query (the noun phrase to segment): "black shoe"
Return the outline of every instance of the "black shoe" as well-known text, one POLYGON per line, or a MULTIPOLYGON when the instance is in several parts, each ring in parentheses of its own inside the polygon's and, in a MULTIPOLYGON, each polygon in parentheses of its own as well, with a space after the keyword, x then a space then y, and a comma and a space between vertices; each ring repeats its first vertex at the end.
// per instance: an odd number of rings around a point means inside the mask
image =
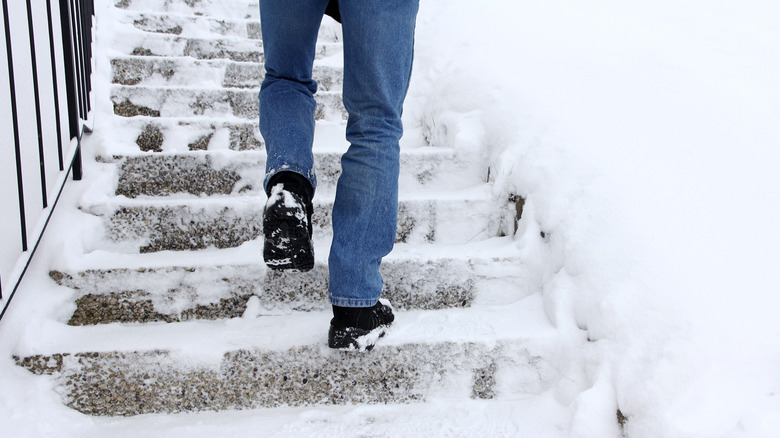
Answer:
POLYGON ((297 179, 304 179, 296 174, 291 174, 287 179, 274 177, 269 184, 269 197, 264 210, 263 224, 264 242, 263 254, 266 265, 270 268, 276 270, 287 270, 308 271, 312 269, 314 264, 314 250, 312 240, 312 224, 311 220, 313 209, 311 199, 310 186, 306 180, 309 190, 305 190, 297 179))
POLYGON ((379 301, 373 307, 363 308, 356 308, 333 306, 334 317, 331 322, 328 338, 328 344, 330 348, 351 351, 370 351, 378 339, 384 335, 395 319, 390 305, 379 301))

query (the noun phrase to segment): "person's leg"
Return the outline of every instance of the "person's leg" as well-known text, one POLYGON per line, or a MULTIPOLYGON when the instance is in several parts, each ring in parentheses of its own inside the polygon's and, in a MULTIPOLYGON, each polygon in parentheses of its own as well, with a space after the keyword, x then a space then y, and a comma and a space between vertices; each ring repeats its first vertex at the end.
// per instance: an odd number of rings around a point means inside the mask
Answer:
POLYGON ((351 145, 342 158, 342 173, 339 179, 333 213, 333 240, 329 260, 330 281, 329 288, 331 304, 340 307, 364 308, 376 306, 384 284, 378 270, 382 259, 392 250, 396 234, 397 218, 399 158, 399 143, 402 133, 401 115, 411 73, 416 15, 418 8, 418 0, 339 0, 344 38, 344 104, 349 113, 347 138, 351 145))
POLYGON ((328 0, 260 0, 260 9, 266 73, 259 96, 259 125, 266 144, 267 161, 264 185, 268 200, 264 209, 263 224, 264 243, 263 256, 265 262, 271 269, 306 271, 312 269, 314 262, 314 250, 312 242, 312 199, 316 182, 313 166, 312 148, 315 122, 314 115, 316 106, 313 95, 318 87, 312 77, 312 66, 315 54, 317 35, 328 0))
POLYGON ((264 184, 266 191, 270 195, 269 181, 279 172, 288 171, 302 175, 311 183, 312 188, 316 187, 316 178, 313 168, 312 148, 315 122, 314 117, 316 106, 313 96, 317 89, 317 84, 312 78, 312 66, 315 55, 317 35, 328 0, 260 0, 260 13, 266 74, 259 96, 259 126, 264 139, 268 156, 264 184))

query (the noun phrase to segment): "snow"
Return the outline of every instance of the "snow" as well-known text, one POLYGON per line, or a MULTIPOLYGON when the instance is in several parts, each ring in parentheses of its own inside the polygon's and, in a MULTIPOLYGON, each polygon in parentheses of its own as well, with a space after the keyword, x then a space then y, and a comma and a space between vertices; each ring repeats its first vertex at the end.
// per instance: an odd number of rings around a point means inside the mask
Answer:
MULTIPOLYGON (((489 167, 496 198, 517 194, 527 199, 515 239, 501 239, 504 250, 523 258, 522 274, 535 294, 519 304, 489 298, 479 314, 410 312, 399 315, 396 332, 385 339, 418 339, 412 328, 458 326, 440 339, 481 339, 518 324, 548 330, 562 343, 552 354, 566 365, 553 389, 531 398, 509 395, 489 405, 455 398, 447 390, 425 405, 285 408, 257 411, 137 417, 130 419, 89 419, 62 406, 50 383, 14 366, 9 355, 68 348, 75 332, 89 333, 95 349, 109 349, 114 336, 123 336, 141 348, 183 342, 185 330, 203 334, 204 346, 192 346, 196 360, 214 360, 227 342, 260 345, 245 335, 270 322, 253 318, 150 328, 110 326, 99 329, 62 328, 72 306, 71 291, 53 286, 45 276, 49 266, 102 243, 99 235, 65 244, 53 238, 77 215, 64 209, 77 204, 86 186, 71 182, 22 291, 1 324, 0 420, 9 436, 119 436, 165 433, 192 436, 250 436, 261 430, 271 436, 385 435, 599 437, 774 437, 780 429, 780 269, 780 205, 780 81, 780 4, 768 1, 662 0, 643 4, 609 0, 491 1, 422 1, 417 30, 414 77, 405 111, 406 134, 402 147, 411 149, 426 144, 451 148, 472 161, 465 174, 489 167), (616 424, 617 409, 628 419, 622 432, 616 424)), ((278 317, 292 326, 313 326, 292 337, 263 341, 280 349, 286 342, 309 343, 315 321, 287 317, 278 317)), ((122 130, 101 134, 99 121, 87 152, 105 154, 103 140, 122 130)), ((97 14, 110 14, 103 4, 97 14)), ((85 173, 101 171, 93 164, 85 173)))

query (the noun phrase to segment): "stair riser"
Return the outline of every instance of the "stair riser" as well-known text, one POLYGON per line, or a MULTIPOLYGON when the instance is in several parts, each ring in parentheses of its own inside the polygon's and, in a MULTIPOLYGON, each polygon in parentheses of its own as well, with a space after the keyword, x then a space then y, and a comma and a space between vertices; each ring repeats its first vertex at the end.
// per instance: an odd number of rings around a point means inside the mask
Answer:
MULTIPOLYGON (((265 172, 265 161, 263 156, 248 157, 242 156, 240 160, 232 163, 216 165, 208 155, 174 156, 149 155, 151 156, 128 157, 119 164, 119 181, 115 195, 126 196, 132 198, 139 196, 165 196, 186 193, 196 195, 229 194, 233 193, 250 194, 264 194, 262 186, 265 172)), ((401 175, 399 179, 400 190, 404 193, 418 190, 435 182, 434 175, 449 173, 448 168, 453 171, 456 165, 452 153, 447 152, 438 154, 401 154, 401 175)), ((314 155, 317 175, 317 193, 322 194, 333 194, 341 171, 341 153, 321 153, 314 155)))
MULTIPOLYGON (((516 367, 532 368, 529 381, 545 374, 541 367, 551 367, 548 363, 541 363, 526 351, 513 354, 509 359, 499 347, 493 350, 474 344, 438 343, 380 347, 366 354, 347 353, 329 350, 324 346, 297 347, 284 351, 261 351, 239 350, 226 353, 218 367, 191 364, 171 353, 160 351, 141 353, 87 353, 17 358, 18 364, 38 374, 52 374, 59 390, 68 406, 85 414, 99 416, 129 416, 153 413, 166 413, 289 406, 395 403, 422 402, 432 392, 470 381, 472 398, 492 398, 495 394, 497 377, 505 368, 509 371, 516 367)), ((550 386, 549 381, 530 382, 536 393, 550 386)))
MULTIPOLYGON (((260 133, 257 121, 233 121, 225 122, 223 118, 202 119, 180 118, 164 118, 144 116, 121 118, 119 122, 128 133, 114 140, 114 151, 124 151, 127 155, 139 152, 168 152, 173 151, 178 152, 216 150, 229 149, 235 151, 264 150, 264 142, 260 133), (156 130, 159 134, 155 141, 147 141, 145 133, 151 129, 156 130)), ((103 161, 114 161, 111 157, 102 156, 98 158, 103 161)), ((339 125, 333 128, 343 131, 343 126, 339 125)))
POLYGON ((263 63, 264 59, 262 44, 260 40, 242 40, 189 38, 169 35, 159 35, 151 34, 142 37, 132 34, 119 34, 113 42, 114 48, 125 55, 159 58, 164 57, 188 57, 199 60, 229 60, 239 62, 263 63))
MULTIPOLYGON (((327 265, 317 264, 311 272, 299 273, 269 271, 258 259, 256 264, 186 268, 182 267, 97 270, 70 273, 52 271, 51 276, 58 284, 77 290, 76 310, 69 321, 70 325, 87 325, 116 322, 180 321, 194 319, 222 319, 239 317, 244 313, 248 299, 254 296, 258 298, 263 309, 283 312, 326 310, 330 307, 327 297, 328 281, 327 265)), ((385 261, 380 270, 384 280, 383 297, 388 298, 397 310, 433 310, 451 308, 470 307, 475 298, 476 284, 494 277, 496 266, 506 266, 506 273, 512 273, 521 263, 516 259, 498 260, 471 260, 439 259, 434 261, 385 261), (492 266, 489 273, 480 266, 492 266)))
MULTIPOLYGON (((137 29, 149 33, 183 36, 191 36, 199 38, 233 38, 253 40, 258 40, 262 38, 259 16, 251 17, 244 19, 232 19, 228 18, 218 19, 194 15, 173 15, 144 12, 139 14, 127 11, 119 21, 130 24, 137 29)), ((318 43, 338 43, 342 38, 340 30, 337 26, 322 26, 318 35, 318 43)))
POLYGON ((114 6, 120 10, 133 11, 153 11, 187 15, 204 15, 207 13, 221 17, 236 19, 246 19, 259 20, 259 6, 257 1, 233 0, 201 0, 197 1, 187 0, 118 0, 114 2, 114 6))
MULTIPOLYGON (((114 113, 119 116, 130 117, 141 115, 156 117, 196 117, 200 116, 217 117, 234 117, 254 120, 258 118, 258 98, 257 91, 168 89, 118 86, 113 88, 111 99, 114 104, 114 113)), ((316 103, 315 120, 346 120, 348 116, 342 102, 340 93, 316 93, 315 98, 316 103)))
POLYGON ((151 33, 184 36, 190 36, 218 38, 224 37, 257 40, 261 39, 261 33, 259 19, 251 20, 219 19, 197 16, 165 15, 150 13, 128 13, 121 18, 119 22, 131 24, 138 30, 151 33))
MULTIPOLYGON (((256 88, 260 86, 264 77, 264 65, 259 63, 238 63, 227 61, 201 61, 182 58, 172 59, 157 59, 149 57, 114 58, 111 62, 112 68, 112 83, 121 85, 140 86, 197 86, 203 88, 256 88)), ((314 65, 313 78, 318 82, 318 91, 340 91, 342 86, 342 72, 339 68, 314 65)))
MULTIPOLYGON (((125 55, 149 57, 189 57, 200 60, 226 60, 238 62, 263 63, 264 59, 262 44, 261 40, 187 38, 173 35, 149 34, 141 38, 134 34, 125 33, 117 36, 111 43, 115 50, 125 55)), ((324 42, 316 44, 315 61, 341 54, 341 44, 324 42)))
MULTIPOLYGON (((173 206, 158 207, 144 206, 131 206, 121 207, 106 216, 106 228, 108 236, 115 242, 138 242, 141 252, 153 252, 165 250, 192 250, 210 247, 223 248, 232 248, 259 237, 262 231, 262 198, 248 198, 256 201, 257 205, 242 204, 221 207, 217 204, 209 207, 173 206)), ((489 201, 404 201, 399 204, 398 225, 395 242, 402 243, 438 243, 455 244, 497 236, 501 230, 502 211, 489 201)), ((315 203, 315 210, 312 220, 315 238, 328 238, 331 232, 331 213, 332 205, 315 203)))

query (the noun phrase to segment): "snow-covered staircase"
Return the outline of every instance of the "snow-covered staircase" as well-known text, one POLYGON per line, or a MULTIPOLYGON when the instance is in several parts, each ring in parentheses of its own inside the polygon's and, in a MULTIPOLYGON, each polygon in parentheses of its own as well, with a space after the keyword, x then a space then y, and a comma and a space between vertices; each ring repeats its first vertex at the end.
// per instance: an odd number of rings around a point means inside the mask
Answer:
POLYGON ((112 38, 111 78, 110 98, 114 113, 94 130, 117 128, 95 166, 103 166, 110 178, 97 179, 81 201, 82 214, 98 225, 93 233, 106 236, 101 246, 62 266, 51 266, 50 279, 73 294, 74 308, 58 338, 41 340, 34 354, 21 354, 16 362, 34 373, 51 376, 65 404, 86 414, 118 416, 189 411, 327 404, 424 402, 433 393, 455 399, 491 399, 509 394, 541 395, 559 380, 558 332, 549 324, 512 238, 521 200, 498 198, 470 162, 452 149, 425 144, 402 147, 397 247, 383 263, 384 293, 397 310, 396 327, 367 355, 329 350, 325 343, 330 311, 326 296, 330 214, 341 154, 346 148, 343 133, 346 116, 340 96, 340 33, 335 22, 323 25, 314 74, 319 84, 315 157, 319 182, 314 214, 316 267, 309 273, 281 273, 268 270, 262 262, 261 221, 265 195, 261 188, 265 156, 257 126, 257 94, 264 69, 257 5, 235 0, 120 0, 113 8, 119 22, 98 29, 102 38, 112 38))

